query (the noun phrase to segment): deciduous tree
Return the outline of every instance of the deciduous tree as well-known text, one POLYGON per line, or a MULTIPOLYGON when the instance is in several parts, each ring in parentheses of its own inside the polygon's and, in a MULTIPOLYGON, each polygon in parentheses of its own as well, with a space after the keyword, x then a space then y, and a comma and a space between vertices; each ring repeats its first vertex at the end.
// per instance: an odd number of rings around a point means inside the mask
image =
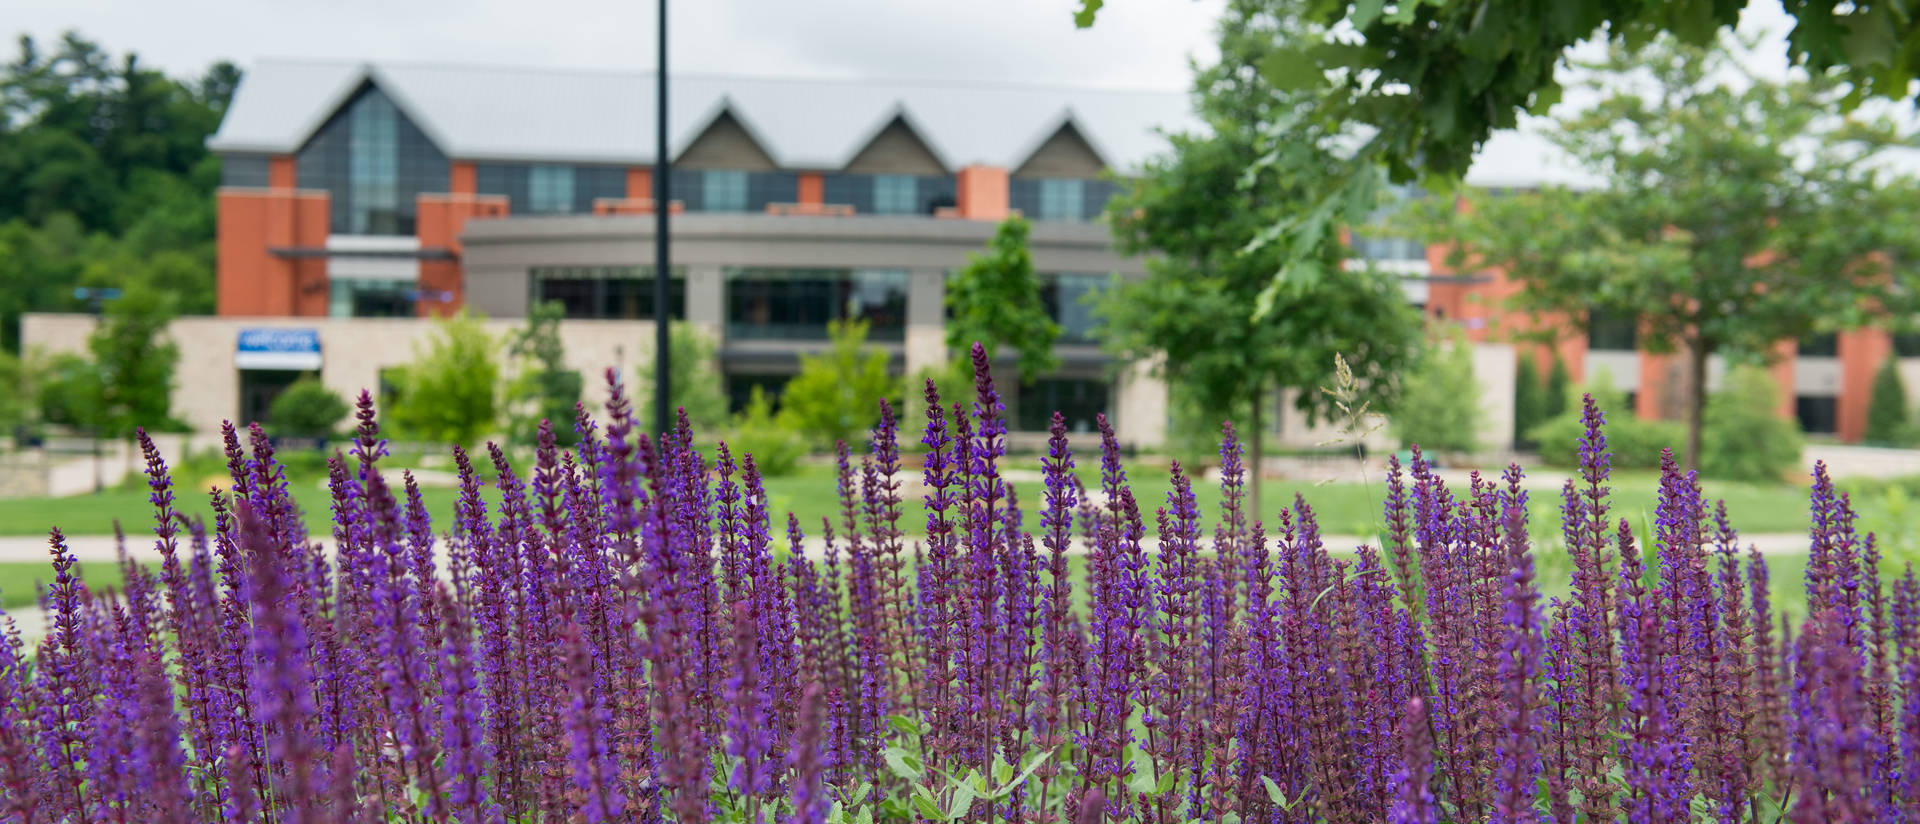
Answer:
POLYGON ((1600 102, 1554 121, 1551 139, 1606 183, 1592 192, 1551 188, 1523 195, 1470 194, 1468 209, 1442 203, 1422 207, 1413 219, 1432 240, 1454 242, 1453 265, 1500 269, 1521 284, 1511 307, 1520 316, 1550 313, 1572 321, 1543 331, 1548 336, 1582 328, 1596 314, 1638 320, 1638 345, 1647 351, 1679 353, 1685 362, 1687 462, 1699 466, 1708 358, 1718 354, 1767 358, 1778 342, 1875 322, 1896 322, 1920 310, 1920 186, 1888 172, 1877 149, 1906 139, 1888 123, 1832 115, 1846 91, 1832 82, 1800 76, 1781 79, 1742 75, 1728 46, 1697 47, 1662 37, 1637 52, 1619 46, 1587 70, 1600 102))
POLYGON ((984 346, 991 359, 1002 345, 1016 350, 1021 381, 1030 381, 1059 367, 1059 358, 1053 349, 1061 328, 1049 318, 1041 299, 1041 285, 1028 247, 1029 221, 1015 214, 1000 223, 985 252, 970 254, 967 265, 946 282, 946 304, 951 313, 945 325, 948 352, 963 359, 976 341, 984 346))
MULTIPOLYGON (((1312 419, 1331 411, 1331 398, 1319 390, 1333 375, 1335 354, 1344 354, 1374 411, 1388 411, 1398 374, 1421 348, 1422 323, 1395 279, 1349 260, 1350 252, 1331 223, 1310 232, 1273 233, 1270 227, 1342 182, 1347 169, 1332 146, 1334 136, 1311 123, 1297 122, 1298 129, 1272 129, 1261 126, 1301 100, 1267 82, 1254 68, 1286 40, 1292 21, 1273 15, 1261 0, 1233 0, 1220 25, 1221 60, 1197 74, 1195 106, 1208 125, 1207 132, 1170 134, 1171 150, 1150 161, 1142 175, 1108 206, 1117 244, 1123 253, 1147 256, 1147 277, 1106 291, 1100 306, 1108 346, 1125 359, 1151 361, 1165 378, 1194 393, 1204 408, 1254 410, 1242 432, 1262 433, 1259 400, 1280 389, 1295 389, 1298 407, 1312 419), (1274 273, 1289 266, 1300 269, 1311 289, 1274 288, 1274 273)), ((1352 216, 1365 216, 1372 200, 1356 199, 1352 216)), ((1260 437, 1248 436, 1255 467, 1260 457, 1260 437)))

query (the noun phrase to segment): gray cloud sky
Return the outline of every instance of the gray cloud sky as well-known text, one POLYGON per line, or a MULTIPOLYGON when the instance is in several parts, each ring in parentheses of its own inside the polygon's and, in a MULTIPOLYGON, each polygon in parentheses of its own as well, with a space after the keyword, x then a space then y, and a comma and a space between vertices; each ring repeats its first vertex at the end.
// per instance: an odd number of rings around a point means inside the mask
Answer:
MULTIPOLYGON (((1181 89, 1187 85, 1189 56, 1209 54, 1212 23, 1222 5, 1221 0, 1124 0, 1111 4, 1091 31, 1073 28, 1073 0, 676 0, 670 6, 671 68, 687 72, 840 78, 903 77, 1140 89, 1181 89)), ((172 73, 196 73, 218 58, 246 65, 258 58, 291 56, 427 62, 642 69, 652 68, 655 6, 650 0, 83 0, 7 0, 0 33, 51 40, 67 29, 77 30, 117 53, 131 50, 172 73)))

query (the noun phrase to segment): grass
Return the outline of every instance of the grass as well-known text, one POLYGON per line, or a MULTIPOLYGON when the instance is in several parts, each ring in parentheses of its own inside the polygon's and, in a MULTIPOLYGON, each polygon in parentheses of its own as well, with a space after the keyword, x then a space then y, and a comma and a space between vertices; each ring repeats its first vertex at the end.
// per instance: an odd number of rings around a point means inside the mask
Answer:
MULTIPOLYGON (((0 562, 0 608, 9 610, 36 605, 40 591, 53 577, 53 570, 49 562, 0 562)), ((119 588, 124 580, 118 565, 111 561, 80 562, 77 567, 83 581, 90 590, 98 591, 107 588, 119 588)))
MULTIPOLYGON (((153 516, 144 486, 64 498, 0 498, 0 536, 40 537, 56 526, 71 535, 109 535, 117 519, 129 533, 145 533, 153 516)), ((1313 506, 1324 533, 1344 535, 1376 533, 1385 482, 1376 475, 1368 483, 1344 482, 1322 485, 1269 479, 1262 492, 1263 511, 1274 515, 1299 492, 1313 506)), ((1795 485, 1758 485, 1708 481, 1708 496, 1725 499, 1735 525, 1746 534, 1801 532, 1807 528, 1806 488, 1795 485)), ((776 532, 784 534, 785 513, 795 512, 807 534, 818 534, 821 517, 840 518, 831 466, 805 465, 795 474, 766 481, 776 532)), ((1652 514, 1658 477, 1652 473, 1622 472, 1613 480, 1615 513, 1637 521, 1652 514)), ((319 476, 308 475, 292 481, 293 493, 315 535, 329 534, 329 499, 319 476)), ((1164 469, 1136 465, 1130 473, 1131 486, 1150 525, 1156 508, 1162 505, 1171 486, 1164 469)), ((206 490, 215 477, 181 477, 177 494, 182 511, 207 516, 206 490)), ((1542 534, 1558 529, 1558 495, 1546 490, 1533 491, 1533 522, 1542 534)), ((421 493, 438 528, 450 522, 457 490, 430 486, 421 493)), ((1032 481, 1012 484, 1024 508, 1033 512, 1040 504, 1041 485, 1032 481)), ((904 529, 919 534, 925 515, 916 494, 905 505, 904 529)), ((1213 512, 1219 498, 1217 485, 1202 483, 1195 488, 1203 512, 1213 512)), ((1020 458, 1010 465, 1037 469, 1037 458, 1020 458)), ((1097 475, 1083 468, 1083 481, 1097 486, 1097 475)))

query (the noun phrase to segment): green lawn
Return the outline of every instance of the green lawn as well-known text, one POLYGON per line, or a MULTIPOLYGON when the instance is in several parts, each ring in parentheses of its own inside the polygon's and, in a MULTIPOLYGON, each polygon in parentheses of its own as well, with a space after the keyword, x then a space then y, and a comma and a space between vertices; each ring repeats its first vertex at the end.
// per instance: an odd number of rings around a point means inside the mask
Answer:
MULTIPOLYGON (((55 525, 72 535, 109 535, 116 518, 130 534, 145 534, 153 517, 144 488, 62 498, 0 498, 0 536, 43 536, 55 525)), ((1384 482, 1376 476, 1369 483, 1347 482, 1319 485, 1269 480, 1263 492, 1263 511, 1274 515, 1299 492, 1314 508, 1324 531, 1330 534, 1363 534, 1377 532, 1384 482)), ((1797 532, 1807 529, 1806 489, 1790 485, 1760 486, 1709 481, 1708 495, 1725 499, 1736 526, 1749 534, 1797 532)), ((839 519, 831 467, 809 464, 790 477, 770 479, 767 484, 777 534, 784 534, 785 513, 793 511, 808 534, 817 534, 822 516, 839 519)), ((1658 477, 1649 473, 1623 473, 1613 482, 1615 513, 1638 521, 1652 513, 1658 477)), ((329 534, 329 499, 318 478, 309 476, 292 482, 294 494, 315 534, 329 534)), ((1130 473, 1133 490, 1151 527, 1154 509, 1164 504, 1170 485, 1164 471, 1139 466, 1130 473)), ((1558 530, 1558 495, 1543 489, 1533 493, 1533 521, 1538 532, 1558 530)), ((422 492, 437 527, 451 520, 457 490, 431 486, 422 492)), ((205 516, 210 512, 200 478, 178 496, 181 510, 205 516)), ((1042 490, 1038 482, 1014 483, 1017 496, 1030 513, 1038 508, 1042 490)), ((910 533, 920 533, 925 515, 916 496, 906 505, 905 526, 910 533)), ((1200 504, 1209 517, 1218 503, 1218 487, 1203 484, 1198 490, 1200 504)), ((1097 476, 1086 472, 1085 481, 1097 485, 1097 476)), ((1030 457, 1016 465, 1038 466, 1030 457)))
MULTIPOLYGON (((0 609, 12 609, 36 604, 40 590, 54 578, 50 563, 9 562, 0 564, 0 609)), ((97 590, 109 587, 118 588, 124 580, 117 563, 103 561, 99 562, 83 562, 77 565, 82 579, 90 589, 97 590)))
MULTIPOLYGON (((111 534, 115 518, 132 534, 145 534, 155 516, 143 487, 136 490, 110 490, 96 496, 54 497, 0 497, 0 536, 44 536, 53 525, 70 534, 111 534)), ((1310 502, 1324 531, 1330 534, 1370 534, 1376 532, 1385 482, 1373 477, 1369 483, 1339 482, 1322 486, 1270 479, 1260 497, 1269 520, 1298 492, 1310 502)), ((1723 497, 1741 533, 1798 532, 1807 528, 1807 490, 1798 486, 1764 486, 1709 481, 1708 496, 1723 497)), ((793 511, 808 534, 817 534, 822 516, 840 521, 831 468, 810 464, 794 475, 771 479, 765 484, 776 516, 776 534, 783 534, 786 513, 793 511)), ((1638 522, 1652 514, 1658 477, 1650 473, 1621 473, 1612 486, 1616 514, 1638 522)), ((328 534, 328 499, 317 477, 294 479, 294 494, 315 534, 328 534)), ((1164 470, 1141 467, 1130 472, 1134 492, 1150 525, 1170 486, 1164 470)), ((1535 490, 1532 501, 1534 528, 1543 534, 1557 530, 1559 497, 1550 490, 1535 490)), ((438 527, 453 517, 454 489, 427 488, 421 492, 438 527)), ((181 510, 208 515, 205 491, 194 481, 194 492, 179 492, 181 510)), ((1013 487, 1029 514, 1041 504, 1041 483, 1021 482, 1013 487)), ((917 495, 906 503, 906 531, 919 532, 925 517, 917 495)), ((1210 516, 1219 503, 1219 490, 1210 484, 1198 487, 1201 509, 1210 516)), ((1098 485, 1098 475, 1084 473, 1086 481, 1098 485)), ((1038 465, 1033 459, 1022 459, 1018 465, 1038 465)))

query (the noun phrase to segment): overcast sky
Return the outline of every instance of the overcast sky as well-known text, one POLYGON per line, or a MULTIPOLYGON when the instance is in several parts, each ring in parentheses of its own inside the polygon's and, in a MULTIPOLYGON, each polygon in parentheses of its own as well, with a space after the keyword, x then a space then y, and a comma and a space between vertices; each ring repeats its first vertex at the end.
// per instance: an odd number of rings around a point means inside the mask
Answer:
MULTIPOLYGON (((1072 21, 1075 0, 677 0, 669 6, 670 67, 686 72, 840 78, 899 77, 1165 90, 1186 88, 1189 56, 1210 54, 1211 25, 1222 0, 1119 0, 1111 3, 1091 30, 1076 30, 1072 21)), ((14 57, 13 39, 24 33, 48 41, 75 29, 117 54, 131 50, 174 74, 196 74, 217 59, 231 59, 243 67, 262 57, 316 57, 392 61, 647 69, 654 65, 655 3, 642 0, 0 0, 0 33, 6 33, 5 59, 14 57)))

